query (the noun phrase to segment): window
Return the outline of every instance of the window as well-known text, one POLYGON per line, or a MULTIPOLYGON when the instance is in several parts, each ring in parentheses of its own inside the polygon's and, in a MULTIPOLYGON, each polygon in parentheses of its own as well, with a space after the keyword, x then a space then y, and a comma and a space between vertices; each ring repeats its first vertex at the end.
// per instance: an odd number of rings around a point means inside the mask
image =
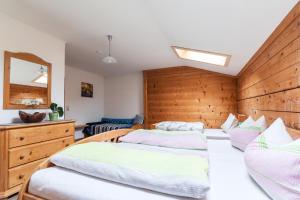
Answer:
POLYGON ((179 58, 184 59, 202 62, 216 65, 221 66, 227 66, 229 62, 231 56, 229 55, 217 53, 210 52, 199 50, 189 49, 180 47, 172 46, 173 49, 179 58))
POLYGON ((47 78, 48 80, 47 73, 45 73, 40 75, 35 79, 33 81, 34 83, 47 84, 47 78))

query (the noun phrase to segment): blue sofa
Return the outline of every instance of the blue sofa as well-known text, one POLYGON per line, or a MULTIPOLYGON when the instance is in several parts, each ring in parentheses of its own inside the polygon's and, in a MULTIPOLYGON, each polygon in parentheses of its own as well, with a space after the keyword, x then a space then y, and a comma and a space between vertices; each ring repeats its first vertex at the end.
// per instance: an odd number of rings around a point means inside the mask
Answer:
POLYGON ((124 119, 112 118, 105 118, 107 117, 102 118, 100 122, 95 122, 87 123, 88 126, 84 128, 83 132, 86 136, 90 136, 104 132, 112 130, 128 128, 130 128, 135 125, 139 124, 143 124, 143 118, 141 115, 137 115, 133 118, 124 119))

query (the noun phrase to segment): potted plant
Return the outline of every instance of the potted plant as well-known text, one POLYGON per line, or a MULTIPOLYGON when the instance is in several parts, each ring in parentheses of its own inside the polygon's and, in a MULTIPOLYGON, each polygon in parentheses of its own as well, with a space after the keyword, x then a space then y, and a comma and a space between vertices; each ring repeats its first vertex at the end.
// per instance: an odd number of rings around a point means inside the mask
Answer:
POLYGON ((52 113, 49 113, 49 120, 52 121, 58 120, 58 118, 63 116, 64 112, 63 108, 61 107, 57 107, 59 106, 55 103, 51 103, 50 108, 52 111, 52 113))

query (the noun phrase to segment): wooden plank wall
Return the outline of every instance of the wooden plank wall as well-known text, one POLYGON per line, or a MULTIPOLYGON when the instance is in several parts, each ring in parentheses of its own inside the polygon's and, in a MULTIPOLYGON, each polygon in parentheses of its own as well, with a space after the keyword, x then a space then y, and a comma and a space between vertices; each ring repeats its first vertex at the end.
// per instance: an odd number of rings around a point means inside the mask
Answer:
POLYGON ((300 4, 299 2, 277 28, 263 45, 248 63, 239 75, 238 82, 238 112, 251 115, 257 118, 261 115, 265 115, 269 123, 278 117, 282 117, 287 126, 298 129, 300 129, 300 4))
POLYGON ((47 104, 48 90, 48 88, 42 87, 33 86, 16 84, 10 84, 10 103, 13 104, 18 104, 17 102, 22 99, 34 99, 39 98, 43 99, 43 104, 47 104))
POLYGON ((206 127, 217 128, 225 121, 229 113, 235 113, 237 108, 236 101, 236 93, 237 89, 236 84, 236 78, 229 76, 190 67, 174 67, 172 68, 168 68, 144 71, 144 106, 145 124, 147 128, 152 124, 157 122, 169 120, 188 121, 200 121, 205 122, 206 127))

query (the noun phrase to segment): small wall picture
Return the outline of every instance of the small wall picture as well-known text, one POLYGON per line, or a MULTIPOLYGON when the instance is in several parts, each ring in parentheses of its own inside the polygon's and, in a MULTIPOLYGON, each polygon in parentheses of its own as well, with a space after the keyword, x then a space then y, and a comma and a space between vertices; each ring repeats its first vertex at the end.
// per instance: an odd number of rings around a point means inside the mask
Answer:
POLYGON ((93 96, 93 84, 82 82, 81 83, 81 96, 84 97, 88 97, 92 98, 93 96))

